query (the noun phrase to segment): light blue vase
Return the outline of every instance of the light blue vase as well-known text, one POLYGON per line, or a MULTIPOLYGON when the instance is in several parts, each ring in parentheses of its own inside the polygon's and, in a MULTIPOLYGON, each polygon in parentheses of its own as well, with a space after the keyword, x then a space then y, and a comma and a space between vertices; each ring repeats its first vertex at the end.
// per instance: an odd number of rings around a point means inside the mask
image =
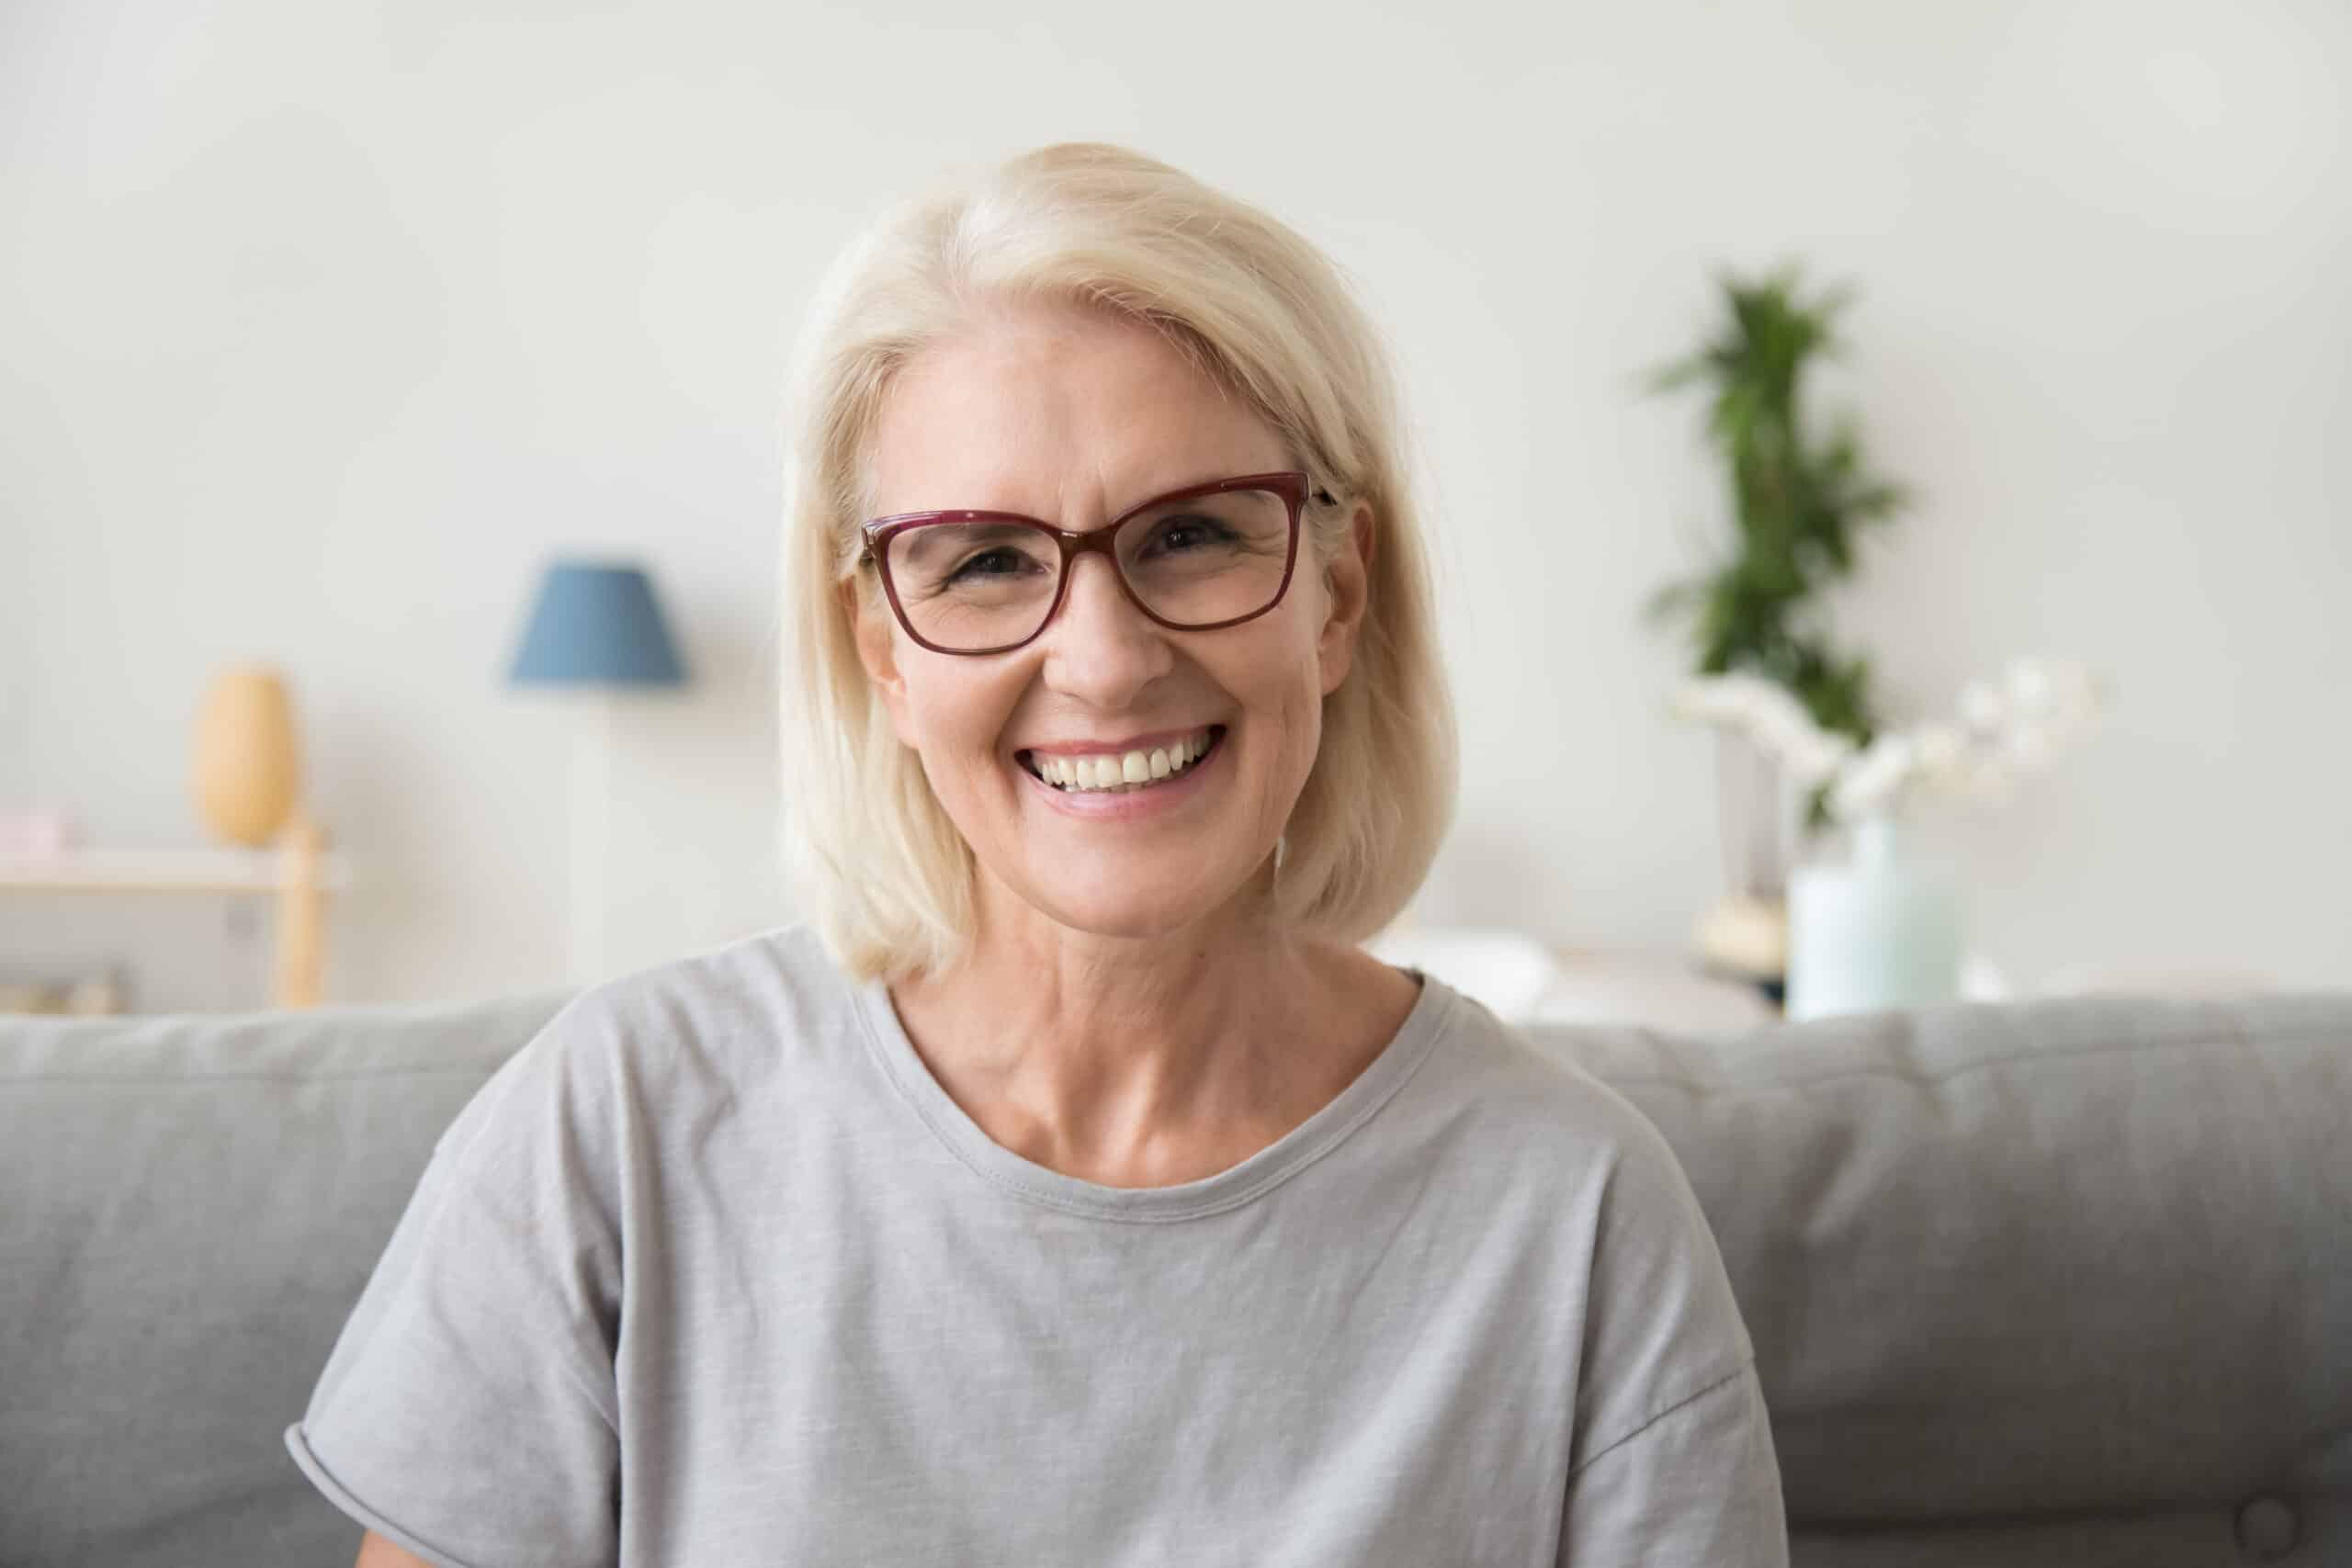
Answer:
POLYGON ((1922 1006, 1956 999, 1963 915, 1954 881, 1942 866, 1920 857, 1897 822, 1876 816, 1856 825, 1852 863, 1806 864, 1792 875, 1789 890, 1790 948, 1785 1014, 1794 1020, 1835 1014, 1922 1006))

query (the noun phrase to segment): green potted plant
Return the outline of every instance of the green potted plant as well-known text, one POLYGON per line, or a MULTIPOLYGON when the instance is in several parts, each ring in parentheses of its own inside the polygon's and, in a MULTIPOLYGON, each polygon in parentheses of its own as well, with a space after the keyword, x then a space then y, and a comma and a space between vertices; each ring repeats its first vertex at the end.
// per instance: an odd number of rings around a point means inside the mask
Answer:
MULTIPOLYGON (((1702 348, 1651 373, 1649 385, 1657 393, 1702 387, 1709 396, 1706 437, 1724 463, 1733 526, 1731 547, 1711 569, 1660 587, 1645 606, 1648 620, 1685 623, 1698 676, 1747 675, 1787 691, 1819 730, 1866 747, 1875 732, 1867 659, 1842 656, 1832 647, 1815 596, 1821 588, 1853 572, 1861 531, 1893 519, 1908 499, 1901 486, 1871 476, 1863 463, 1855 418, 1842 413, 1817 435, 1808 422, 1804 382, 1809 367, 1839 352, 1836 321, 1855 297, 1849 286, 1833 286, 1808 295, 1793 265, 1759 278, 1721 277, 1723 316, 1702 348)), ((1781 825, 1781 773, 1770 754, 1728 727, 1717 738, 1730 898, 1702 923, 1701 945, 1720 964, 1770 983, 1784 973, 1787 858, 1781 825)), ((1807 833, 1829 821, 1819 788, 1808 799, 1803 821, 1807 833)))

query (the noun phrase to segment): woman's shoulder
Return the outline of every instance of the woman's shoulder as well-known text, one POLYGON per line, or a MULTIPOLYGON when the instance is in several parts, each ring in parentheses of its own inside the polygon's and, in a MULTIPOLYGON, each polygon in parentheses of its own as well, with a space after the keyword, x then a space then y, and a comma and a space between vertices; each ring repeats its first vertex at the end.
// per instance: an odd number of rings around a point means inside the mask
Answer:
POLYGON ((1642 1120, 1631 1103, 1570 1056, 1538 1043, 1530 1033, 1503 1019, 1479 999, 1431 979, 1430 983, 1447 991, 1449 1058, 1460 1088, 1497 1105, 1520 1108, 1532 1122, 1556 1129, 1566 1122, 1586 1131, 1623 1130, 1628 1116, 1642 1120))
POLYGON ((1634 1177, 1641 1187, 1670 1190, 1679 1182, 1679 1166, 1664 1136, 1630 1099, 1567 1055, 1542 1044, 1471 996, 1449 989, 1446 994, 1445 1048, 1437 1055, 1444 1066, 1438 1092, 1462 1113, 1474 1117, 1482 1141, 1506 1150, 1550 1180, 1576 1183, 1634 1177))
POLYGON ((667 1113, 685 1110, 697 1096, 736 1097, 750 1085, 842 1054, 857 1037, 860 988, 834 963, 813 929, 797 924, 770 929, 587 985, 576 991, 503 1064, 450 1133, 458 1134, 493 1115, 500 1104, 561 1102, 567 1121, 610 1123, 636 1104, 658 1100, 667 1113))
POLYGON ((642 967, 582 988, 567 1010, 616 1027, 721 1037, 751 1026, 766 1033, 814 1026, 854 1003, 858 987, 832 959, 813 927, 794 923, 765 930, 642 967))
POLYGON ((1634 1101, 1569 1055, 1555 1031, 1543 1045, 1475 1000, 1456 993, 1451 1057, 1457 1068, 1455 1113, 1475 1129, 1473 1167, 1495 1173, 1497 1204, 1536 1194, 1546 1215, 1574 1226, 1585 1239, 1578 1250, 1591 1258, 1592 1292, 1638 1301, 1683 1303, 1712 1324, 1703 1336, 1729 1355, 1747 1353, 1747 1336, 1730 1299, 1711 1227, 1673 1145, 1634 1101))

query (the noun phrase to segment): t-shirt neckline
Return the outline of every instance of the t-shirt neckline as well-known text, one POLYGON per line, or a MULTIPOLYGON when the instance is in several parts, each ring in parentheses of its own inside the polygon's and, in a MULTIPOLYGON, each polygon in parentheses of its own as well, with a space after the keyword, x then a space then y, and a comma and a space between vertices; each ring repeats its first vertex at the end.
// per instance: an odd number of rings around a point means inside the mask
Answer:
POLYGON ((857 1007, 871 1050, 896 1089, 938 1141, 979 1177, 1027 1201, 1070 1213, 1129 1222, 1171 1222, 1204 1217, 1248 1203, 1337 1147, 1403 1087, 1442 1036, 1455 1003, 1455 994, 1432 976, 1408 968, 1421 983, 1414 1006, 1383 1051, 1338 1095, 1271 1145, 1222 1171, 1187 1183, 1147 1188, 1123 1188, 1099 1184, 1042 1166, 996 1143, 941 1086, 911 1043, 881 978, 865 980, 856 987, 857 1007))

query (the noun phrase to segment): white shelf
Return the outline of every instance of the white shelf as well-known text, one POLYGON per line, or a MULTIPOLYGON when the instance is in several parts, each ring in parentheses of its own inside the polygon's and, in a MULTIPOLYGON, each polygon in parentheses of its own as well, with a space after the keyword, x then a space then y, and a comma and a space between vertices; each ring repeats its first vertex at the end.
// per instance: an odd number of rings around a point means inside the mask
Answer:
MULTIPOLYGON (((177 892, 207 894, 277 894, 294 885, 292 863, 277 850, 181 849, 177 850, 85 850, 39 856, 0 854, 0 889, 26 891, 177 892)), ((317 863, 317 886, 323 892, 342 891, 349 886, 349 865, 340 854, 326 853, 317 863)))

